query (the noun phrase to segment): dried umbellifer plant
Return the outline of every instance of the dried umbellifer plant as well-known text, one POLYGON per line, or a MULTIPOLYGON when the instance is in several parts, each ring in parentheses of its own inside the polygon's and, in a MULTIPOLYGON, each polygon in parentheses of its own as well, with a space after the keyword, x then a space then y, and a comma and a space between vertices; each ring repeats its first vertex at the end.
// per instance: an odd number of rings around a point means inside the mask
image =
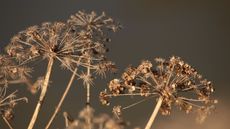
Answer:
POLYGON ((34 125, 43 102, 46 95, 47 90, 53 65, 54 61, 57 60, 61 62, 61 65, 73 72, 73 68, 75 67, 77 60, 79 60, 81 54, 85 49, 89 49, 88 46, 85 46, 84 43, 78 42, 78 37, 70 33, 71 29, 67 24, 61 22, 57 22, 51 23, 47 22, 42 24, 41 26, 34 26, 30 27, 25 30, 20 32, 11 39, 11 41, 7 47, 7 53, 12 57, 16 58, 21 65, 29 63, 33 61, 45 59, 49 60, 48 61, 47 70, 41 89, 41 93, 36 107, 33 115, 29 124, 28 129, 32 129, 34 125))
POLYGON ((93 83, 93 73, 96 73, 100 75, 105 76, 105 72, 111 70, 113 71, 115 68, 115 66, 113 62, 107 60, 105 54, 108 50, 105 43, 109 41, 111 41, 110 40, 107 35, 108 30, 113 30, 111 31, 116 32, 120 27, 119 25, 115 23, 113 19, 106 16, 104 12, 100 15, 98 15, 93 11, 90 13, 86 13, 82 11, 80 11, 74 15, 72 15, 68 21, 68 24, 72 27, 74 35, 83 35, 84 39, 82 39, 82 42, 91 49, 88 49, 84 51, 82 57, 83 57, 79 65, 86 69, 86 70, 82 71, 82 73, 80 76, 87 88, 87 102, 89 105, 90 97, 90 87, 93 83))
POLYGON ((105 15, 105 12, 98 16, 94 11, 88 14, 84 12, 80 11, 69 19, 67 23, 60 22, 48 23, 50 22, 44 23, 40 26, 34 26, 30 27, 25 30, 20 32, 11 39, 11 41, 7 47, 6 50, 9 56, 16 59, 19 63, 21 65, 27 64, 34 61, 39 60, 47 59, 48 61, 47 71, 45 77, 37 81, 41 87, 41 93, 36 107, 33 115, 29 124, 28 129, 32 129, 34 125, 40 110, 46 94, 54 61, 55 60, 60 61, 62 66, 73 72, 72 76, 61 100, 54 114, 48 124, 47 128, 49 127, 50 123, 55 116, 63 101, 76 75, 80 78, 84 80, 85 85, 87 85, 87 103, 89 103, 90 85, 92 82, 92 73, 96 72, 103 75, 105 74, 105 71, 110 70, 114 68, 114 63, 113 63, 105 58, 104 53, 108 51, 104 43, 110 41, 107 37, 106 29, 111 30, 115 32, 121 26, 115 25, 113 20, 105 15), (77 74, 77 70, 79 66, 86 68, 86 72, 82 72, 82 74, 77 74), (94 72, 91 71, 93 68, 94 72))
POLYGON ((79 79, 82 79, 87 88, 87 105, 91 104, 90 103, 90 87, 93 83, 93 73, 96 73, 100 75, 105 76, 105 72, 111 70, 113 71, 115 68, 114 62, 108 61, 105 55, 108 50, 105 43, 109 41, 108 34, 109 30, 111 30, 115 32, 120 28, 119 25, 114 22, 112 18, 107 17, 104 12, 100 15, 97 15, 93 10, 91 13, 87 13, 83 11, 80 11, 73 15, 68 19, 67 23, 71 30, 69 33, 74 36, 76 37, 75 42, 76 42, 88 49, 81 50, 81 55, 80 55, 72 62, 76 62, 77 65, 62 96, 53 114, 45 128, 48 129, 59 111, 64 100, 73 82, 76 75, 75 73, 78 71, 80 72, 79 77, 79 79), (78 70, 81 69, 81 71, 78 70))
POLYGON ((124 121, 123 120, 111 117, 109 115, 105 114, 101 114, 97 116, 94 115, 94 109, 90 107, 89 109, 85 108, 79 113, 78 119, 74 119, 66 112, 63 113, 65 120, 66 129, 125 129, 128 125, 129 124, 124 121), (88 122, 88 119, 90 119, 90 122, 88 122))
MULTIPOLYGON (((102 104, 109 105, 109 99, 113 97, 126 96, 140 96, 144 98, 144 99, 156 97, 157 103, 155 108, 145 128, 146 129, 150 129, 158 112, 160 111, 162 115, 170 115, 171 111, 173 105, 176 105, 181 110, 183 110, 187 113, 193 112, 198 112, 198 119, 201 123, 206 117, 214 108, 214 104, 217 103, 217 100, 211 99, 211 94, 214 92, 213 85, 209 80, 203 79, 201 75, 191 66, 185 62, 179 57, 173 56, 168 60, 161 58, 155 58, 156 65, 152 64, 151 62, 147 60, 143 61, 138 67, 129 67, 122 75, 121 79, 114 79, 108 84, 108 89, 100 93, 100 100, 102 104)), ((113 111, 117 116, 121 115, 122 110, 127 109, 127 107, 122 108, 120 105, 113 107, 113 111)), ((144 100, 136 103, 130 106, 140 103, 144 100)))
POLYGON ((9 94, 7 94, 7 88, 8 88, 10 84, 17 84, 24 83, 28 84, 29 83, 27 77, 28 79, 29 74, 31 71, 31 69, 27 67, 17 65, 12 58, 6 55, 0 55, 0 114, 3 119, 8 126, 9 128, 13 129, 13 128, 9 121, 13 118, 14 111, 13 110, 18 103, 18 102, 23 101, 28 101, 26 97, 19 98, 18 99, 16 95, 17 91, 15 91, 9 94))

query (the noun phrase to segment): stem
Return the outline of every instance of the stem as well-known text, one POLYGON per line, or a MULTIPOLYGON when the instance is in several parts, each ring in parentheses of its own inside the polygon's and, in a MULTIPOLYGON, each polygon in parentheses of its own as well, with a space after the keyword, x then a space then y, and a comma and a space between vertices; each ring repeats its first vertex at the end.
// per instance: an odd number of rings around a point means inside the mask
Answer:
POLYGON ((148 123, 146 125, 145 129, 150 129, 156 117, 157 113, 158 113, 162 103, 163 99, 162 97, 159 97, 157 104, 150 118, 149 119, 148 123))
POLYGON ((76 75, 75 73, 77 72, 77 67, 74 71, 74 72, 71 77, 71 79, 70 79, 68 84, 59 102, 51 118, 45 128, 46 129, 48 129, 56 116, 60 109, 68 93, 70 89, 70 87, 71 87, 76 75))
POLYGON ((69 125, 68 114, 69 113, 65 112, 63 114, 65 121, 65 126, 66 128, 70 126, 69 125))
POLYGON ((154 75, 155 74, 151 74, 151 77, 158 87, 160 85, 154 75))
MULTIPOLYGON (((90 84, 88 81, 86 85, 87 87, 87 96, 86 105, 87 111, 89 114, 90 110, 90 84)), ((91 118, 87 118, 86 122, 89 127, 89 129, 91 129, 91 125, 90 121, 91 123, 91 118)), ((87 68, 87 76, 91 76, 90 73, 90 67, 89 65, 87 68)), ((90 59, 88 59, 88 64, 90 65, 90 59)))
POLYGON ((45 98, 48 87, 50 77, 52 69, 53 64, 54 62, 53 58, 50 58, 48 63, 47 70, 45 77, 45 79, 42 87, 41 92, 38 103, 37 104, 33 115, 29 124, 28 129, 33 129, 35 122, 37 118, 42 105, 45 98))
POLYGON ((3 119, 9 128, 9 129, 13 129, 13 128, 9 122, 5 117, 6 116, 2 116, 3 119))
MULTIPOLYGON (((133 94, 128 93, 126 94, 120 94, 116 95, 110 94, 104 96, 107 97, 117 97, 130 96, 140 96, 143 94, 139 93, 131 93, 133 94)), ((157 93, 145 93, 148 95, 157 95, 157 93)))
MULTIPOLYGON (((87 97, 86 104, 89 105, 90 105, 90 84, 88 83, 86 84, 87 88, 87 97)), ((87 67, 87 76, 90 76, 90 67, 87 67)))

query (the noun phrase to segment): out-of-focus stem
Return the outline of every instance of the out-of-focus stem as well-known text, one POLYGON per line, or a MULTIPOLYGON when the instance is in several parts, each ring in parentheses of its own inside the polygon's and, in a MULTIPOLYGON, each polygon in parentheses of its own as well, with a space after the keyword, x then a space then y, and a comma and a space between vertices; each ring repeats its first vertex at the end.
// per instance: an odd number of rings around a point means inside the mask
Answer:
POLYGON ((13 129, 13 128, 7 119, 3 116, 2 117, 3 119, 9 128, 9 129, 13 129))

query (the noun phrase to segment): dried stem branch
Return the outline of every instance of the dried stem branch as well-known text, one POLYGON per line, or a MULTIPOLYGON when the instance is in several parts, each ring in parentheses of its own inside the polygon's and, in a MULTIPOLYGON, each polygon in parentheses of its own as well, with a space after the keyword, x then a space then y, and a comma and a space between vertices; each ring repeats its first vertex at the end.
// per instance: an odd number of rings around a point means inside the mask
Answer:
MULTIPOLYGON (((90 83, 87 82, 86 87, 87 85, 87 97, 86 104, 89 105, 90 105, 90 83)), ((87 70, 87 77, 91 76, 90 73, 90 68, 88 65, 87 70)), ((88 63, 90 66, 90 61, 89 59, 88 63)))
MULTIPOLYGON (((87 98, 86 103, 87 112, 89 113, 90 111, 90 107, 91 109, 90 104, 90 84, 87 80, 87 85, 86 83, 87 89, 87 96, 86 94, 87 98)), ((89 66, 87 68, 87 77, 91 77, 90 68, 90 59, 88 59, 88 64, 89 66)), ((91 121, 91 118, 88 117, 86 120, 87 123, 90 127, 88 128, 91 128, 91 124, 90 125, 91 121)))
POLYGON ((53 58, 49 58, 48 67, 47 65, 47 70, 44 82, 42 87, 41 92, 39 99, 39 100, 36 107, 33 115, 29 124, 28 129, 33 129, 35 122, 37 118, 42 105, 45 98, 48 87, 49 82, 52 69, 53 64, 54 62, 53 58))
POLYGON ((69 91, 75 78, 76 74, 75 74, 77 71, 77 67, 74 71, 74 72, 71 77, 71 79, 70 79, 68 84, 59 102, 51 118, 45 128, 46 129, 48 129, 53 121, 54 121, 54 119, 59 111, 60 111, 60 109, 69 91))
POLYGON ((163 99, 162 97, 159 97, 157 104, 154 110, 153 111, 153 112, 150 118, 149 119, 148 123, 146 125, 145 129, 150 129, 157 115, 157 113, 158 113, 162 103, 163 99))
POLYGON ((67 128, 69 125, 68 114, 69 113, 65 112, 63 114, 65 121, 65 127, 67 128))
POLYGON ((9 129, 13 129, 13 128, 7 119, 3 116, 2 117, 3 119, 9 128, 9 129))

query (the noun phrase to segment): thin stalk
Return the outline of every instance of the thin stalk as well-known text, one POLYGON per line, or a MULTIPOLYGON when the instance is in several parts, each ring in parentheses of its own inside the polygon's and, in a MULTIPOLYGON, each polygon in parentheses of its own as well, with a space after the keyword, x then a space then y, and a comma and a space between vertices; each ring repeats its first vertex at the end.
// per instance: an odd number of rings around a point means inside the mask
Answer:
POLYGON ((145 129, 150 129, 157 115, 157 113, 158 113, 160 108, 162 104, 163 98, 161 97, 159 97, 157 104, 154 110, 153 111, 153 112, 150 118, 149 119, 147 124, 146 125, 145 129))
POLYGON ((66 128, 70 126, 69 125, 68 114, 69 113, 65 112, 63 114, 65 121, 65 126, 66 128))
MULTIPOLYGON (((86 98, 87 96, 86 101, 86 105, 90 105, 90 83, 87 82, 86 86, 87 88, 87 93, 86 98)), ((89 66, 87 68, 87 77, 90 77, 91 76, 90 71, 90 66, 89 66)), ((87 64, 88 62, 88 65, 90 65, 90 60, 89 58, 87 64)))
POLYGON ((12 125, 11 125, 7 119, 3 116, 2 117, 3 119, 9 128, 9 129, 13 129, 12 125))
POLYGON ((67 128, 71 128, 71 126, 72 124, 77 125, 78 123, 79 122, 75 122, 73 118, 66 112, 63 112, 63 114, 65 121, 65 127, 67 128))
POLYGON ((56 108, 53 114, 45 128, 46 129, 48 129, 53 121, 54 121, 54 119, 59 111, 60 111, 60 109, 69 91, 75 78, 76 74, 75 73, 77 72, 77 68, 75 68, 74 72, 71 77, 65 90, 56 108))
MULTIPOLYGON (((90 84, 88 81, 86 85, 87 87, 87 95, 86 104, 87 108, 86 106, 87 110, 88 114, 90 111, 90 84)), ((89 125, 89 129, 91 129, 91 123, 90 125, 91 119, 89 118, 88 117, 86 123, 87 121, 87 125, 89 125)), ((87 75, 88 77, 91 76, 90 71, 90 67, 89 65, 87 68, 87 75)), ((88 59, 88 64, 90 65, 90 59, 88 59)))
POLYGON ((42 105, 44 101, 48 87, 49 82, 52 69, 53 64, 54 62, 53 58, 50 58, 48 63, 47 70, 45 77, 45 79, 43 85, 41 89, 41 92, 38 103, 37 104, 34 112, 28 127, 27 129, 33 129, 35 123, 39 113, 42 105))

